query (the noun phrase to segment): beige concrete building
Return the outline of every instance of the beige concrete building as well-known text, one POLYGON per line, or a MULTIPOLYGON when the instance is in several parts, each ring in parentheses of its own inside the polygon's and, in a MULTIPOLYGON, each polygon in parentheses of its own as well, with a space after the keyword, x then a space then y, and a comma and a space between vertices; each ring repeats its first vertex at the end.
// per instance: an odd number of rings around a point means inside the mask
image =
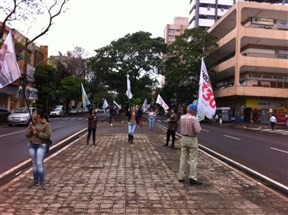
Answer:
POLYGON ((210 33, 218 38, 218 42, 219 48, 208 57, 215 64, 213 69, 216 73, 216 82, 214 91, 217 107, 222 107, 225 117, 232 117, 241 118, 247 122, 269 122, 269 118, 271 114, 275 114, 279 123, 285 123, 285 114, 288 110, 288 6, 265 3, 245 2, 238 2, 227 11, 209 30, 210 33))
POLYGON ((164 37, 165 43, 170 44, 175 41, 177 35, 178 36, 179 36, 184 33, 184 32, 188 27, 188 17, 175 17, 173 23, 174 24, 167 24, 164 30, 164 37))
MULTIPOLYGON (((13 32, 14 42, 16 52, 16 56, 22 76, 27 74, 26 93, 26 98, 29 103, 38 100, 38 90, 33 86, 34 82, 34 77, 35 67, 41 64, 47 64, 48 56, 48 46, 41 46, 39 47, 32 43, 28 47, 28 55, 26 72, 24 72, 24 61, 19 50, 22 50, 26 40, 26 37, 16 30, 10 28, 6 26, 4 34, 4 39, 11 30, 13 32)), ((22 90, 20 79, 19 79, 14 82, 0 89, 0 106, 5 108, 12 112, 18 108, 27 105, 21 94, 22 90)))

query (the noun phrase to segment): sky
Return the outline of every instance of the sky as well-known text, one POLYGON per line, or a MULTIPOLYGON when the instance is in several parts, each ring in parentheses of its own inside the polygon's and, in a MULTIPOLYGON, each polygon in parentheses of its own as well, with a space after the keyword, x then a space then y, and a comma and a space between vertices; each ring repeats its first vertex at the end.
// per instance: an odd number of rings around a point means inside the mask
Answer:
POLYGON ((126 34, 130 34, 140 31, 150 32, 153 37, 163 37, 166 24, 172 24, 174 17, 179 16, 188 17, 188 10, 189 0, 70 0, 66 7, 66 12, 57 17, 49 32, 35 41, 37 45, 49 45, 48 55, 59 55, 59 50, 63 55, 68 51, 72 51, 75 46, 79 46, 86 50, 89 56, 94 56, 94 50, 109 45, 113 41, 125 36, 126 34))

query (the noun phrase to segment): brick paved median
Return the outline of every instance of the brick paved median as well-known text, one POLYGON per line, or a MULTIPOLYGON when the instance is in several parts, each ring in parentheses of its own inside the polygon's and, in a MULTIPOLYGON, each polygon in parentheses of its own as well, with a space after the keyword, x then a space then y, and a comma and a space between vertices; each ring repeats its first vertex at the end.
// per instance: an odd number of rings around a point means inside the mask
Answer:
POLYGON ((177 174, 179 165, 180 151, 162 146, 165 139, 165 132, 156 126, 155 131, 149 131, 146 124, 141 128, 136 128, 135 144, 128 144, 127 139, 127 130, 126 123, 117 123, 112 127, 104 123, 98 127, 97 134, 96 146, 91 145, 85 146, 85 136, 62 151, 51 157, 45 162, 46 172, 47 190, 44 191, 38 188, 29 189, 28 186, 32 180, 31 169, 12 182, 1 188, 0 199, 0 215, 17 214, 121 214, 141 214, 145 215, 164 214, 193 214, 197 215, 206 214, 267 214, 271 215, 282 214, 288 214, 288 199, 266 188, 255 181, 202 152, 199 153, 198 172, 198 178, 205 184, 201 186, 190 186, 187 177, 184 184, 178 182, 177 174))

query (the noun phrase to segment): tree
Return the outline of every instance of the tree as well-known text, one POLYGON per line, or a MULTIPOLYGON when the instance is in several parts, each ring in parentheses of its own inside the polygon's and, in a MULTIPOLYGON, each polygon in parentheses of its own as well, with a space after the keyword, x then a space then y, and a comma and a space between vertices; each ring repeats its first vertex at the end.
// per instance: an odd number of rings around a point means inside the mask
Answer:
POLYGON ((133 96, 133 98, 142 97, 148 94, 150 94, 151 88, 155 86, 157 81, 157 76, 163 72, 163 55, 167 48, 163 38, 151 38, 151 33, 142 31, 131 34, 128 34, 122 38, 112 42, 111 44, 95 51, 96 55, 90 59, 90 65, 91 69, 94 73, 91 82, 94 87, 97 86, 104 87, 108 90, 118 93, 118 99, 121 101, 128 100, 125 94, 126 90, 126 75, 129 75, 133 96))
POLYGON ((171 101, 171 100, 184 101, 188 99, 190 100, 194 99, 197 94, 198 90, 200 70, 201 66, 201 58, 207 56, 213 49, 217 47, 216 43, 216 39, 203 29, 201 28, 195 28, 191 29, 188 29, 180 36, 176 38, 175 42, 174 42, 168 46, 168 51, 165 56, 165 68, 164 72, 165 80, 165 85, 163 89, 163 96, 164 100, 171 101))
POLYGON ((6 25, 16 21, 21 22, 23 25, 24 23, 22 22, 33 23, 41 17, 47 17, 48 21, 47 27, 42 27, 41 33, 40 33, 28 42, 27 46, 32 43, 37 39, 47 33, 53 23, 54 18, 61 14, 64 6, 69 0, 50 0, 46 1, 42 0, 2 0, 0 6, 1 18, 3 17, 2 25, 0 27, 0 38, 2 38, 4 34, 6 25))
POLYGON ((67 110, 68 110, 68 106, 71 100, 80 101, 81 101, 81 95, 82 97, 81 90, 81 84, 82 82, 84 86, 86 84, 85 80, 82 79, 78 77, 72 76, 70 76, 65 78, 61 81, 59 91, 60 89, 60 96, 65 99, 66 109, 67 110))
POLYGON ((49 65, 40 65, 36 67, 35 74, 34 79, 35 77, 35 86, 38 90, 38 97, 37 106, 42 106, 44 110, 45 109, 48 115, 49 107, 53 107, 56 103, 55 97, 56 99, 59 95, 58 96, 58 91, 60 84, 60 79, 56 69, 49 65))

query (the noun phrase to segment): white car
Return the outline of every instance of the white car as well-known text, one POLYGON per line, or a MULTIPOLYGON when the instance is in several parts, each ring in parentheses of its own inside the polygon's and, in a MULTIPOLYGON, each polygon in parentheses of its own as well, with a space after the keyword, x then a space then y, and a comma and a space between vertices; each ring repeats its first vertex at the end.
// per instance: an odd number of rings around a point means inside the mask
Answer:
POLYGON ((50 117, 63 117, 64 116, 64 112, 63 112, 62 108, 58 107, 56 108, 52 111, 50 113, 50 117))
POLYGON ((29 108, 30 110, 30 114, 27 107, 21 107, 14 112, 8 116, 7 121, 9 127, 15 125, 28 125, 31 119, 33 111, 36 109, 34 108, 29 108))

